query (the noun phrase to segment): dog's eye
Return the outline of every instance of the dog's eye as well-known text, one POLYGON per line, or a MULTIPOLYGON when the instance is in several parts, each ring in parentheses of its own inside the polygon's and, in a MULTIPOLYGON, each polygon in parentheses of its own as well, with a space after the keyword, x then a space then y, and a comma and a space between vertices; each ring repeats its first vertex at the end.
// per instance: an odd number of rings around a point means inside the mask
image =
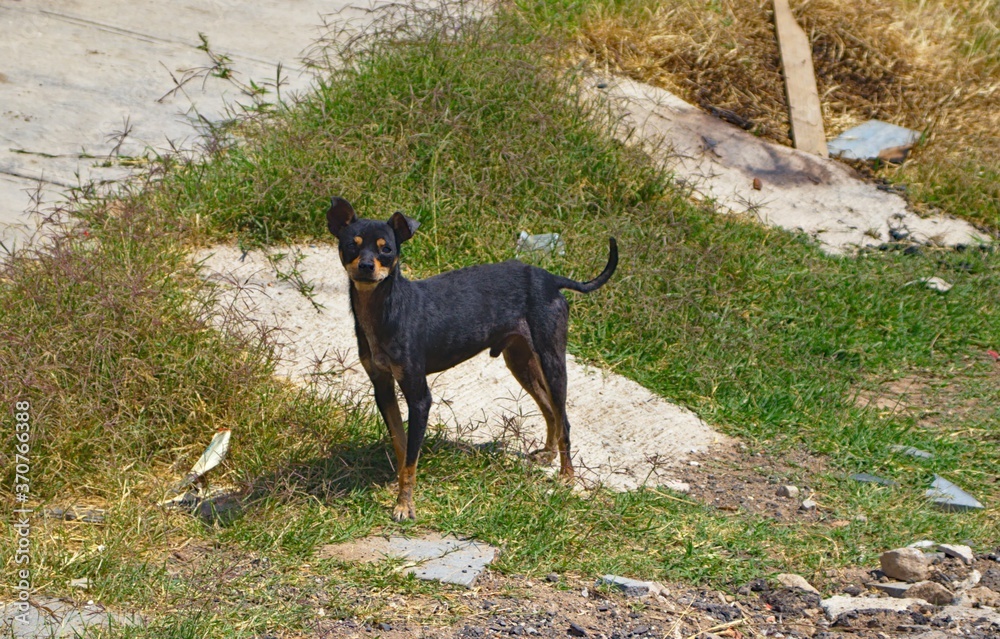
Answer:
POLYGON ((381 248, 381 253, 384 254, 390 254, 392 251, 391 247, 387 245, 383 245, 381 248))

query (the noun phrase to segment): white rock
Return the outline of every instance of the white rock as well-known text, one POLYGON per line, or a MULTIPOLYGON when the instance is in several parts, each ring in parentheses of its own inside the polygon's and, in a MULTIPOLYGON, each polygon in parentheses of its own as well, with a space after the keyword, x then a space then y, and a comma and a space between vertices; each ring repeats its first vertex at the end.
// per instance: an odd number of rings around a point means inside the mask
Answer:
POLYGON ((778 488, 776 492, 777 496, 789 498, 796 498, 799 494, 799 490, 796 486, 792 485, 783 485, 778 488))
POLYGON ((926 540, 920 540, 916 542, 909 544, 908 547, 913 548, 923 549, 928 548, 935 548, 938 544, 934 541, 924 539, 926 540))
POLYGON ((794 588, 820 595, 819 591, 812 586, 806 579, 796 574, 784 573, 776 576, 775 578, 778 583, 787 588, 794 588))

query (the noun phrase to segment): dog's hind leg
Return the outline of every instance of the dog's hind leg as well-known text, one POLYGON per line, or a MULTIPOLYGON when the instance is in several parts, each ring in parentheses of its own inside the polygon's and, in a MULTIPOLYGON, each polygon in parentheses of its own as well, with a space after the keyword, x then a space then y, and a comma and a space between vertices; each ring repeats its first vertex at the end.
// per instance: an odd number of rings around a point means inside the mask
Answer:
POLYGON ((526 339, 521 337, 510 338, 503 352, 505 363, 515 378, 536 402, 546 422, 547 430, 545 448, 530 453, 531 458, 537 462, 547 464, 553 461, 558 450, 558 424, 552 402, 539 359, 526 339))
POLYGON ((558 452, 560 460, 560 475, 571 479, 574 474, 570 453, 570 426, 566 413, 567 379, 564 353, 559 353, 549 350, 545 350, 538 354, 550 393, 554 415, 555 428, 553 428, 555 437, 555 448, 558 452))
POLYGON ((539 326, 532 326, 532 332, 534 351, 538 357, 545 383, 549 391, 555 426, 552 430, 555 437, 555 449, 559 452, 560 464, 560 474, 565 478, 572 478, 574 474, 570 452, 570 426, 566 413, 567 385, 566 356, 566 344, 568 321, 568 305, 564 298, 560 295, 550 313, 545 316, 548 320, 539 326))

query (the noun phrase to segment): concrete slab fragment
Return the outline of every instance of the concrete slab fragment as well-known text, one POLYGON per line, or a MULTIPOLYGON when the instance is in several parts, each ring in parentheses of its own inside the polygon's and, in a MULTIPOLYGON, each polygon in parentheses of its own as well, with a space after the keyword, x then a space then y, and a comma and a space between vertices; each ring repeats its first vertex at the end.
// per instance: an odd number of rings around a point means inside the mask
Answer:
POLYGON ((418 579, 433 580, 471 588, 478 577, 497 556, 498 549, 479 541, 432 533, 421 537, 413 538, 394 536, 387 539, 383 537, 370 537, 345 543, 328 545, 321 548, 316 555, 321 559, 337 559, 341 561, 368 563, 391 558, 407 560, 415 564, 406 568, 406 574, 414 574, 418 579))
POLYGON ((926 492, 926 496, 931 499, 936 507, 949 511, 959 511, 984 509, 984 507, 977 499, 953 483, 935 474, 931 487, 926 492))
POLYGON ((968 565, 972 565, 975 561, 975 555, 971 547, 967 545, 957 544, 938 544, 937 549, 949 557, 957 558, 968 565))
POLYGON ((849 253, 863 247, 878 247, 903 233, 914 242, 942 245, 975 245, 989 241, 966 221, 943 216, 922 218, 910 210, 904 199, 858 178, 856 173, 844 164, 759 139, 745 131, 713 117, 665 90, 627 79, 593 77, 584 82, 584 93, 596 99, 606 98, 623 123, 614 134, 625 143, 641 146, 675 175, 675 181, 690 187, 695 196, 711 200, 722 210, 752 216, 763 223, 805 233, 817 240, 824 251, 835 254, 849 253))
POLYGON ((856 597, 838 595, 821 601, 821 606, 829 619, 834 620, 845 613, 856 612, 876 612, 881 611, 898 612, 907 611, 911 605, 927 605, 923 600, 904 598, 856 597))
POLYGON ((878 159, 883 151, 894 148, 911 146, 920 139, 921 132, 877 120, 869 120, 842 133, 828 143, 828 149, 831 156, 845 159, 862 160, 871 160, 878 159))
POLYGON ((0 603, 0 636, 21 639, 73 638, 84 635, 88 630, 95 630, 103 628, 118 628, 142 624, 143 620, 140 615, 115 613, 107 610, 102 606, 93 604, 77 606, 71 602, 52 598, 36 598, 31 600, 27 612, 22 612, 18 603, 0 603))

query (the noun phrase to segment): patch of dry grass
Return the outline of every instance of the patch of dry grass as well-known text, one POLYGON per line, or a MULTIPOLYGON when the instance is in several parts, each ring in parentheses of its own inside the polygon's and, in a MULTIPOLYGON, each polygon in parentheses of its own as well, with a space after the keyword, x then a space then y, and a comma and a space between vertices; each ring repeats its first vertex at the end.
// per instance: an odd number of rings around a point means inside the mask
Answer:
MULTIPOLYGON (((941 0, 808 0, 792 2, 794 14, 810 37, 828 137, 874 117, 925 133, 926 141, 903 167, 883 167, 884 177, 912 184, 920 201, 995 227, 1000 225, 1000 134, 1000 1, 976 0, 954 3, 941 0)), ((707 110, 726 109, 751 122, 755 133, 783 144, 791 143, 782 75, 770 0, 722 0, 663 3, 636 0, 622 3, 595 3, 581 17, 576 38, 577 52, 615 72, 671 90, 707 110)))

